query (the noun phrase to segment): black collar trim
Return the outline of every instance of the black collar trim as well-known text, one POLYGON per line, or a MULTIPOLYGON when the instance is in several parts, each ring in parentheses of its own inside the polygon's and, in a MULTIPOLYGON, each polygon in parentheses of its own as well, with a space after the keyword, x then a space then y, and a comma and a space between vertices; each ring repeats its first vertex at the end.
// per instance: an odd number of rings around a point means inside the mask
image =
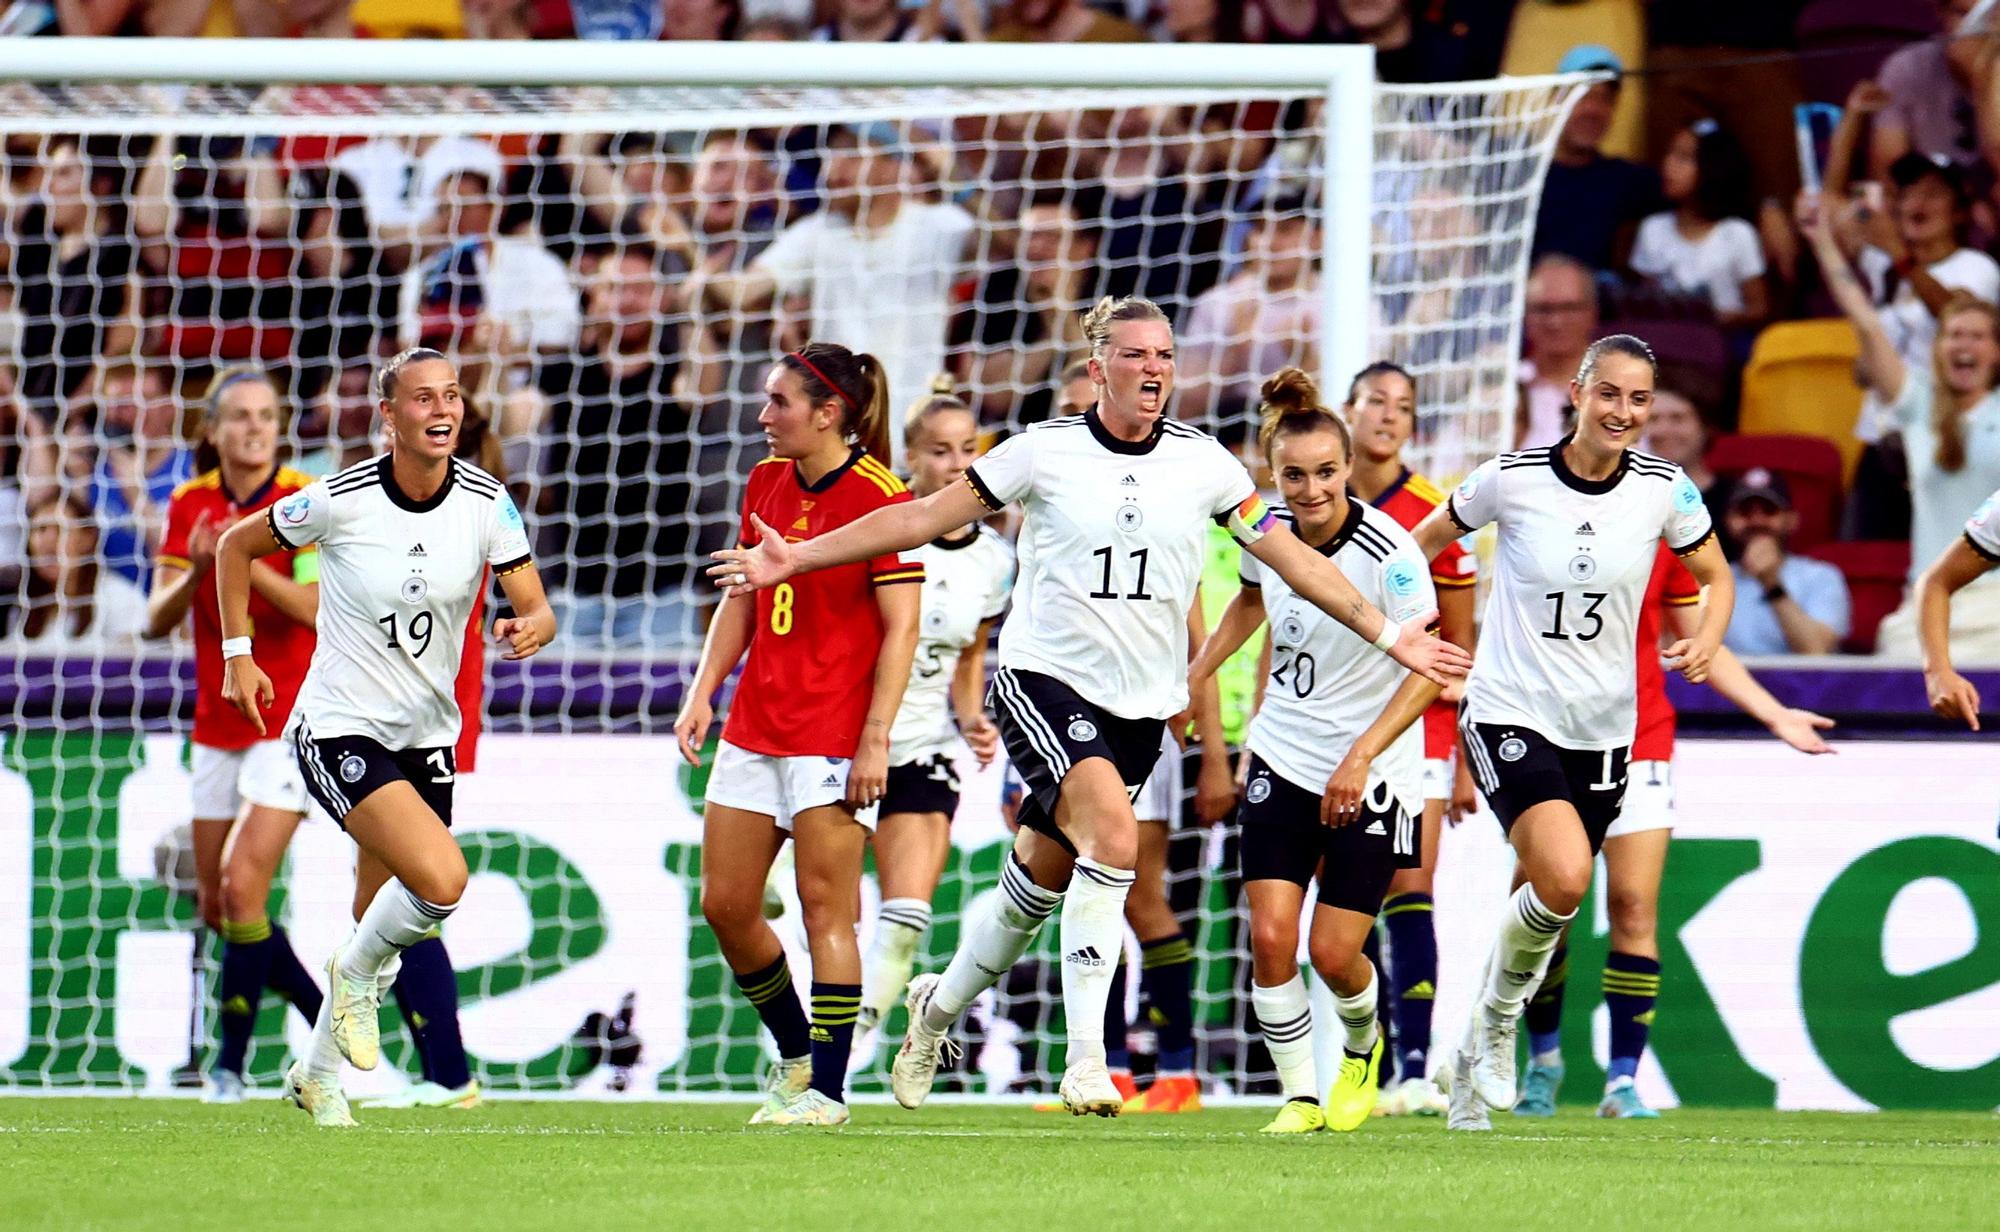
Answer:
POLYGON ((445 479, 436 492, 427 499, 419 501, 411 497, 399 486, 394 475, 392 455, 385 454, 377 461, 377 471, 381 485, 391 502, 405 511, 416 513, 427 513, 439 507, 454 487, 458 476, 458 463, 455 458, 449 459, 445 479))
POLYGON ((1340 527, 1326 543, 1317 546, 1313 549, 1330 559, 1350 542, 1363 523, 1365 505, 1349 494, 1347 514, 1340 527))
POLYGON ((274 464, 265 479, 246 496, 240 497, 230 490, 219 469, 217 474, 218 486, 230 504, 239 508, 252 508, 261 503, 274 486, 282 466, 274 464))
POLYGON ((1397 477, 1380 493, 1370 503, 1379 509, 1384 508, 1393 497, 1404 488, 1412 477, 1413 473, 1406 465, 1400 471, 1397 477))
POLYGON ((792 472, 795 481, 803 491, 813 494, 825 492, 866 455, 865 450, 855 445, 846 461, 824 475, 817 481, 810 484, 804 481, 798 463, 795 459, 792 472))
POLYGON ((954 539, 944 536, 939 536, 931 541, 931 546, 946 551, 962 550, 970 547, 980 539, 980 533, 975 525, 963 537, 954 539))
POLYGON ((1617 465, 1609 476, 1600 480, 1589 480, 1576 475, 1566 462, 1564 451, 1574 434, 1564 436, 1548 449, 1549 464, 1559 480, 1572 489, 1586 495, 1604 495, 1616 488, 1631 466, 1632 454, 1629 449, 1621 451, 1617 465))
POLYGON ((1110 452, 1126 455, 1146 455, 1153 450, 1163 435, 1165 419, 1164 415, 1154 423, 1152 432, 1142 441, 1133 442, 1116 437, 1102 423, 1097 411, 1094 407, 1082 416, 1085 423, 1098 443, 1110 452))

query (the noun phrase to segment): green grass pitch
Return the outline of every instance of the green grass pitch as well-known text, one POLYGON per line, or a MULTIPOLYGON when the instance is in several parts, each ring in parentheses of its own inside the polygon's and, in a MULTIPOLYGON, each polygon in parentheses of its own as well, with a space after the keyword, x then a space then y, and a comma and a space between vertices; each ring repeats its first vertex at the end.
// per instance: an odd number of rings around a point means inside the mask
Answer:
POLYGON ((941 1105, 916 1113, 865 1104, 843 1131, 745 1130, 746 1104, 498 1102, 472 1112, 364 1111, 359 1131, 318 1131, 303 1114, 267 1098, 223 1109, 183 1101, 0 1099, 0 1229, 438 1228, 850 1229, 1296 1229, 1484 1228, 1586 1232, 1616 1229, 1963 1229, 2000 1227, 2000 1120, 1979 1114, 1790 1114, 1678 1110, 1655 1122, 1599 1122, 1579 1108, 1544 1123, 1499 1116, 1491 1135, 1447 1135, 1437 1120, 1374 1121, 1358 1133, 1275 1140, 1256 1134, 1269 1109, 1234 1107, 1187 1116, 1078 1121, 1017 1106, 941 1105))

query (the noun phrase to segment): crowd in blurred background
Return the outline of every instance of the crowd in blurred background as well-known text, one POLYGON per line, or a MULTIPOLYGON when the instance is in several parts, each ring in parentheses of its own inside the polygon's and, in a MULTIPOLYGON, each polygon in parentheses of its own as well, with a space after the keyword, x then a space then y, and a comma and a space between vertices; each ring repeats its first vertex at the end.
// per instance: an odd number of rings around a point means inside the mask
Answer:
MULTIPOLYGON (((1064 367, 1080 353, 1076 313, 1100 294, 1147 293, 1174 315, 1181 344, 1177 413, 1234 439, 1264 374, 1288 362, 1314 366, 1320 325, 1311 107, 1255 102, 744 131, 484 137, 82 137, 12 130, 0 172, 0 629, 48 648, 137 636, 168 496, 192 475, 206 379, 227 363, 262 363, 286 391, 293 466, 322 475, 373 453, 370 370, 385 354, 422 341, 460 356, 485 449, 528 511, 573 644, 662 649, 697 639, 703 615, 696 561, 732 533, 738 476, 761 451, 755 418, 770 357, 816 334, 879 354, 900 404, 942 385, 968 395, 995 436, 1057 411, 1064 367)), ((17 0, 0 4, 0 31, 13 35, 1368 43, 1384 81, 1445 82, 1563 70, 1603 73, 1562 128, 1539 206, 1511 446, 1544 446, 1563 434, 1568 381, 1592 338, 1622 329, 1649 339, 1664 367, 1647 445, 1687 469, 1707 495, 1740 573, 1732 646, 1744 654, 1914 652, 1905 587, 2000 481, 2000 194, 2000 38, 1970 0, 972 0, 17 0), (1817 190, 1802 187, 1794 108, 1810 101, 1837 106, 1817 190), (1866 289, 1865 304, 1828 293, 1849 269, 1866 289)), ((2000 658, 2000 587, 1962 592, 1961 657, 2000 658)))

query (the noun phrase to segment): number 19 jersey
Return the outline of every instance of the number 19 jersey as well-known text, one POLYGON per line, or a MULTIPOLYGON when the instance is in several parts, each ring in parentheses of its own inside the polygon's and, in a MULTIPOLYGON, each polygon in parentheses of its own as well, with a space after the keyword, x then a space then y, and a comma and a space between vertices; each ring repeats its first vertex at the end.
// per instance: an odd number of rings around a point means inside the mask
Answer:
POLYGON ((1503 455, 1477 467, 1448 498, 1451 518, 1467 532, 1498 522, 1493 584, 1462 712, 1477 724, 1521 724, 1563 749, 1598 751, 1629 746, 1635 737, 1636 628, 1659 542, 1683 556, 1693 552, 1714 533, 1702 496, 1678 466, 1654 456, 1627 449, 1611 477, 1593 482, 1575 475, 1562 458, 1566 437, 1555 445, 1503 455))
POLYGON ((428 499, 416 501, 398 486, 388 454, 340 471, 269 507, 269 526, 281 547, 320 546, 318 641, 294 714, 315 740, 363 735, 394 751, 455 745, 462 723, 455 690, 468 619, 489 564, 500 577, 532 564, 521 514, 496 478, 454 457, 442 487, 428 499))

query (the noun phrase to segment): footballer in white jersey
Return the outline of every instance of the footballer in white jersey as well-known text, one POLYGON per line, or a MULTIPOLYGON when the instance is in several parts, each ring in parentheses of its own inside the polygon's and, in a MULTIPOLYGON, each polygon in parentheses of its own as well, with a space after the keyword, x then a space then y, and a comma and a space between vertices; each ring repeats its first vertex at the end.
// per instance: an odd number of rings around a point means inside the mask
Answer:
POLYGON ((1916 589, 1919 637, 1922 650, 1927 697, 1932 710, 1944 719, 1965 723, 1972 731, 1980 731, 1979 709, 1982 701, 1976 687, 1953 668, 1950 637, 1953 595, 2000 565, 2000 491, 1994 492, 1970 515, 1961 535, 1920 575, 1916 589))
POLYGON ((1013 550, 1002 536, 984 525, 975 525, 964 536, 939 538, 909 553, 925 567, 918 642, 912 676, 890 734, 891 783, 883 811, 890 811, 896 768, 916 764, 950 749, 956 737, 951 692, 954 671, 962 653, 983 654, 980 629, 1004 615, 1012 588, 1014 564, 1013 550))

